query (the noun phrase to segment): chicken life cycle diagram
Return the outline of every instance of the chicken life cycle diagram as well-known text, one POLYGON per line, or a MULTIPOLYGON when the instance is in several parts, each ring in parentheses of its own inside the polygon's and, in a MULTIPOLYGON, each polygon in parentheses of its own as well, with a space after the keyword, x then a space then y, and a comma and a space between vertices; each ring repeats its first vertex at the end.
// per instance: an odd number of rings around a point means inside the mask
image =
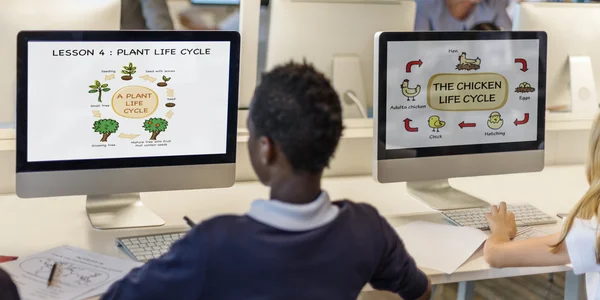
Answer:
POLYGON ((470 40, 468 41, 412 41, 392 42, 388 43, 386 137, 386 149, 396 149, 533 141, 537 140, 539 45, 537 40, 470 40))
POLYGON ((28 103, 28 159, 32 161, 192 155, 225 153, 226 147, 229 80, 230 45, 226 42, 128 42, 54 42, 34 43, 29 46, 28 103))

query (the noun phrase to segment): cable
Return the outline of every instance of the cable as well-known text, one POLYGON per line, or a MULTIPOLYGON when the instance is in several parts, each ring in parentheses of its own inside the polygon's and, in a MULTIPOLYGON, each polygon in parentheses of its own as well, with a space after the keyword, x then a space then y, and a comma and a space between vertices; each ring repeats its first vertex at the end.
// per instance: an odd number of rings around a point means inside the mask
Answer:
POLYGON ((368 118, 368 116, 363 105, 354 92, 350 91, 346 91, 344 94, 344 96, 350 99, 358 108, 363 118, 368 118))

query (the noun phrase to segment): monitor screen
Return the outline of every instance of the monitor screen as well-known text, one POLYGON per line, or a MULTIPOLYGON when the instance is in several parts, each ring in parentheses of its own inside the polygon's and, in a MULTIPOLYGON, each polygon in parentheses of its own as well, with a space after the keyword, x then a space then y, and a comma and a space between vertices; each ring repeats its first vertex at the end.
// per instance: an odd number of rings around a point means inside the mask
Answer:
POLYGON ((444 39, 443 35, 431 40, 401 40, 387 41, 385 57, 387 67, 379 73, 385 72, 385 110, 380 107, 378 111, 385 121, 385 158, 415 157, 494 152, 535 149, 540 136, 538 119, 543 108, 543 99, 541 110, 539 98, 545 97, 544 88, 540 88, 540 41, 536 39, 444 39))
POLYGON ((228 107, 230 87, 230 41, 87 41, 29 41, 27 45, 27 162, 39 162, 159 157, 225 154, 227 150, 228 126, 228 107))

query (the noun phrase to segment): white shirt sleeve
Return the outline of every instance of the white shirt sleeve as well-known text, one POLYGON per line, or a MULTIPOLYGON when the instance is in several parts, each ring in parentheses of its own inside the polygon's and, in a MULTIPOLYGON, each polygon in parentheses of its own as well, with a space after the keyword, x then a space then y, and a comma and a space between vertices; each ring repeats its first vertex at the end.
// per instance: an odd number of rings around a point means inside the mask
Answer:
POLYGON ((583 220, 576 218, 571 229, 568 234, 565 240, 567 249, 573 268, 574 274, 580 274, 600 271, 600 266, 596 262, 596 255, 597 221, 595 218, 591 220, 583 220))

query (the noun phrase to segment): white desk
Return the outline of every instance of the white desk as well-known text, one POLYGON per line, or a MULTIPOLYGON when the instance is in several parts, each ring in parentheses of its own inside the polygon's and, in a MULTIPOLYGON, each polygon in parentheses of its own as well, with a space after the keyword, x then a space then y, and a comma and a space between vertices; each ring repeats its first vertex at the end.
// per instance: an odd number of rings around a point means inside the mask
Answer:
MULTIPOLYGON (((0 254, 24 256, 61 245, 67 244, 105 254, 126 257, 114 244, 115 237, 160 232, 187 228, 182 219, 183 214, 197 220, 228 213, 240 214, 245 212, 254 198, 268 196, 268 189, 257 183, 237 183, 233 188, 222 189, 167 192, 142 194, 142 200, 168 223, 164 227, 138 230, 100 231, 92 229, 85 213, 85 197, 74 197, 31 199, 20 199, 13 195, 0 196, 0 254)), ((450 180, 455 187, 493 203, 504 201, 509 203, 528 202, 551 215, 561 212, 567 212, 587 189, 583 166, 547 167, 542 173, 516 174, 450 180)), ((329 178, 324 180, 324 187, 334 199, 348 198, 357 202, 366 202, 371 204, 394 223, 398 216, 435 212, 406 193, 404 183, 379 185, 369 177, 352 177, 348 178, 329 178)), ((567 266, 540 268, 521 268, 491 269, 480 254, 476 254, 453 274, 448 275, 432 270, 425 270, 434 284, 468 281, 566 271, 571 270, 567 266)))

